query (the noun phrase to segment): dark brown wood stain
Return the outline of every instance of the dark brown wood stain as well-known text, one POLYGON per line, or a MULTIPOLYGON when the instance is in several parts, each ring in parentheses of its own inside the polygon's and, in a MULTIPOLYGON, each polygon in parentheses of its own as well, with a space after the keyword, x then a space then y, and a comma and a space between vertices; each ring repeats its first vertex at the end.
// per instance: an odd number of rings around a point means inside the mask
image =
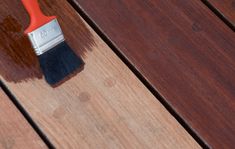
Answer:
POLYGON ((71 7, 73 9, 69 4, 65 6, 61 5, 60 6, 60 1, 48 0, 39 0, 40 4, 41 7, 44 13, 49 16, 52 15, 56 15, 60 24, 66 39, 70 39, 65 41, 67 41, 67 42, 75 52, 79 55, 84 58, 86 56, 84 55, 86 51, 91 51, 91 49, 90 47, 94 45, 94 42, 92 34, 91 34, 89 29, 86 26, 80 18, 79 20, 72 17, 74 15, 76 15, 76 11, 71 11, 71 7), (74 39, 74 41, 70 38, 72 37, 75 37, 76 41, 74 39), (65 13, 60 13, 61 10, 65 11, 63 12, 65 13), (79 42, 77 42, 78 39, 79 42))
POLYGON ((200 1, 196 0, 170 0, 172 1, 160 0, 96 0, 91 1, 85 0, 75 0, 74 4, 78 5, 78 10, 83 13, 87 20, 91 20, 95 23, 90 23, 102 36, 106 35, 105 39, 111 44, 118 53, 128 60, 135 72, 140 72, 142 77, 158 96, 164 97, 163 101, 175 111, 187 124, 209 147, 216 148, 233 148, 235 145, 235 75, 235 33, 230 29, 209 9, 200 1))
MULTIPOLYGON (((28 79, 35 79, 33 78, 41 79, 43 76, 41 72, 38 60, 26 35, 23 33, 29 23, 29 17, 20 0, 15 0, 9 1, 5 0, 1 1, 0 10, 0 71, 0 75, 8 81, 17 83, 18 82, 25 81, 28 79)), ((42 9, 46 15, 56 15, 64 33, 66 39, 71 39, 66 41, 71 47, 75 52, 75 53, 85 59, 85 52, 91 49, 90 47, 94 44, 92 35, 85 25, 81 20, 79 21, 75 20, 72 16, 77 12, 71 11, 71 6, 69 5, 58 7, 54 7, 53 3, 60 3, 59 1, 47 0, 40 0, 40 5, 42 9), (64 13, 59 13, 62 9, 63 7, 64 13), (80 43, 73 41, 72 39, 76 39, 80 43)), ((72 74, 65 79, 66 80, 72 76, 72 74)), ((74 75, 81 70, 80 70, 73 74, 74 75)), ((56 6, 60 6, 59 4, 56 6)))
POLYGON ((12 16, 7 16, 7 17, 3 19, 0 23, 0 32, 1 36, 0 41, 0 53, 1 51, 0 57, 1 61, 0 62, 0 72, 1 74, 6 80, 16 82, 30 78, 42 78, 42 74, 40 71, 39 63, 38 62, 37 57, 34 52, 28 39, 28 37, 23 34, 23 29, 19 22, 12 16))

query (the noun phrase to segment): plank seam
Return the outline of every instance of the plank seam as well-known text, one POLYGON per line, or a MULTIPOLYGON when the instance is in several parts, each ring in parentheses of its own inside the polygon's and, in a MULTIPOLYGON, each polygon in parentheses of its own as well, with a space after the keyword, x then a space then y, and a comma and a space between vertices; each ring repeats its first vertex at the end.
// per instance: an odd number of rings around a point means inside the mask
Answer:
POLYGON ((205 5, 222 21, 224 22, 222 23, 225 23, 231 30, 235 32, 235 25, 228 19, 226 19, 228 18, 224 16, 222 12, 221 12, 215 7, 207 0, 201 0, 201 2, 205 5))
POLYGON ((166 109, 179 123, 193 138, 202 148, 209 149, 209 145, 205 142, 203 140, 184 120, 171 106, 163 96, 155 89, 137 69, 125 56, 117 46, 112 42, 110 38, 106 35, 102 31, 98 26, 89 16, 77 3, 72 0, 67 0, 70 4, 78 13, 88 24, 98 35, 112 50, 122 61, 135 75, 144 85, 166 109))
POLYGON ((31 126, 34 130, 39 136, 49 149, 55 149, 54 145, 52 144, 48 138, 39 127, 33 120, 29 114, 23 107, 16 98, 11 92, 5 84, 0 80, 0 86, 5 93, 11 101, 23 116, 26 120, 31 126))

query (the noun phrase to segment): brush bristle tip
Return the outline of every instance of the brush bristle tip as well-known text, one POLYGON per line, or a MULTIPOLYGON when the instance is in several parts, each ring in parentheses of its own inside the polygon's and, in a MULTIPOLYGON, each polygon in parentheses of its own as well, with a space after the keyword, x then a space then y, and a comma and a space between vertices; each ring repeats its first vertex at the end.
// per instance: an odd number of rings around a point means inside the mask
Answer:
POLYGON ((77 56, 73 51, 67 44, 66 42, 63 42, 58 45, 45 53, 39 56, 40 65, 43 73, 48 84, 49 83, 50 85, 54 85, 60 82, 69 75, 74 72, 78 69, 82 67, 84 63, 83 62, 80 57, 77 56))

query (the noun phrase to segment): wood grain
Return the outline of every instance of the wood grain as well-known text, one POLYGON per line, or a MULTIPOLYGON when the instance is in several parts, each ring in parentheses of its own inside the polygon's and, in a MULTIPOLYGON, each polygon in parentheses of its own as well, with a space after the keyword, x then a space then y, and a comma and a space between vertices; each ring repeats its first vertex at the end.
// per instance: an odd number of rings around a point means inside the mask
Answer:
POLYGON ((79 148, 83 149, 90 148, 110 149, 123 148, 129 149, 133 148, 137 149, 150 148, 201 148, 193 139, 144 86, 126 66, 99 37, 80 17, 72 7, 64 0, 46 0, 40 1, 43 11, 47 14, 52 14, 57 15, 68 43, 76 53, 81 55, 84 60, 85 64, 84 70, 59 86, 55 88, 50 87, 43 78, 37 77, 36 73, 38 70, 36 57, 30 51, 29 45, 17 43, 16 46, 11 46, 13 41, 19 42, 23 35, 23 28, 27 27, 28 18, 19 0, 3 0, 0 6, 6 10, 5 13, 1 13, 0 22, 5 20, 5 18, 10 16, 12 21, 22 25, 18 31, 13 33, 8 28, 14 27, 14 23, 7 26, 3 26, 0 34, 8 40, 1 41, 0 55, 5 55, 4 59, 0 59, 1 64, 12 64, 4 66, 7 68, 1 69, 1 78, 17 99, 56 148, 79 148), (19 54, 15 50, 25 51, 25 57, 19 54), (22 74, 23 77, 17 77, 17 74, 22 74), (29 63, 28 59, 32 59, 33 63, 29 63), (10 71, 16 75, 9 74, 10 71), (23 75, 21 71, 26 71, 23 75))
POLYGON ((0 88, 0 148, 3 149, 46 149, 47 147, 34 130, 27 122, 22 115, 15 106, 0 88))
POLYGON ((235 145, 235 71, 235 34, 212 12, 200 1, 196 0, 135 0, 114 0, 110 1, 106 0, 95 0, 91 1, 83 0, 74 0, 76 5, 90 18, 119 51, 143 76, 164 99, 185 121, 211 148, 233 148, 235 145))
POLYGON ((235 0, 207 0, 210 4, 224 16, 233 26, 235 29, 235 0))

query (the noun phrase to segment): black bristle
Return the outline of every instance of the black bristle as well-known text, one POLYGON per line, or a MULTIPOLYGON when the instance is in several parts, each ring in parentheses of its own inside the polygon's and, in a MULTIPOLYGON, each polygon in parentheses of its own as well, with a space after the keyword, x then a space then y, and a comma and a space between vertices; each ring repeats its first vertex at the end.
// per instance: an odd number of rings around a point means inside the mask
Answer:
POLYGON ((80 57, 77 56, 69 46, 66 42, 63 42, 46 52, 39 56, 40 65, 43 72, 46 80, 50 85, 54 85, 60 82, 66 77, 81 67, 82 67, 83 63, 83 62, 80 57))

